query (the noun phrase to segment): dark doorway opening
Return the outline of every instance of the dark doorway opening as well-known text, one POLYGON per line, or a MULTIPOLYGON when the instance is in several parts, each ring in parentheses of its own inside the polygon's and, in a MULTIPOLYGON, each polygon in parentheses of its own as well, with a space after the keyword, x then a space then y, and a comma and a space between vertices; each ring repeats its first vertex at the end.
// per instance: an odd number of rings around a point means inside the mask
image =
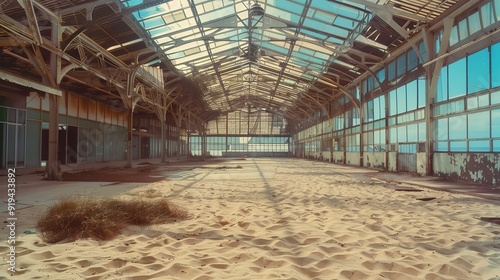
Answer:
POLYGON ((148 137, 141 137, 141 158, 149 158, 150 156, 150 138, 148 137))

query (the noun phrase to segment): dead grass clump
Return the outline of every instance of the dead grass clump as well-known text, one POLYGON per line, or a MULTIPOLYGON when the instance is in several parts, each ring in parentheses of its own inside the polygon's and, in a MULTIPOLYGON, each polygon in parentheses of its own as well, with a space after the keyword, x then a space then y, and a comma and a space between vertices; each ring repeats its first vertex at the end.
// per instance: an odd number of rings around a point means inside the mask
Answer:
POLYGON ((189 218, 189 214, 184 210, 177 207, 164 198, 153 200, 146 200, 138 198, 128 200, 72 197, 66 198, 51 206, 47 210, 37 221, 36 227, 46 242, 51 243, 59 242, 64 240, 71 241, 84 238, 90 238, 98 240, 108 240, 118 235, 127 225, 146 225, 171 222, 183 219, 189 218))
POLYGON ((161 197, 162 195, 162 194, 158 189, 152 188, 148 188, 148 189, 142 192, 141 191, 141 196, 148 198, 152 198, 161 197))

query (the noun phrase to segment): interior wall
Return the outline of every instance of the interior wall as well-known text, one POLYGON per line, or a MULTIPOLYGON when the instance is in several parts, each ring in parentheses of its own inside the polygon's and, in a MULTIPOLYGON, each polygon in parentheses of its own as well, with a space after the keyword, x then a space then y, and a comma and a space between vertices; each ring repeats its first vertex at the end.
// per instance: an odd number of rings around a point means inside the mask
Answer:
POLYGON ((433 170, 435 174, 449 179, 473 182, 475 183, 500 185, 500 154, 496 153, 434 153, 433 158, 433 170))

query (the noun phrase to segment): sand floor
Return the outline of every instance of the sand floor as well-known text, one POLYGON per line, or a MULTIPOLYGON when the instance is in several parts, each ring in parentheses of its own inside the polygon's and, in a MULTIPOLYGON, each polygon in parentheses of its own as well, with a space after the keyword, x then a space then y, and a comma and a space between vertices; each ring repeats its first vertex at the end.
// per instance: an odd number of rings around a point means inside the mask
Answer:
MULTIPOLYGON (((39 201, 35 206, 18 211, 19 220, 23 219, 16 238, 17 272, 12 276, 7 270, 7 255, 3 253, 0 276, 8 279, 275 279, 500 279, 500 226, 479 220, 485 216, 500 216, 500 202, 470 196, 415 187, 419 192, 398 191, 387 187, 387 182, 374 178, 376 171, 296 159, 252 159, 248 158, 175 170, 171 166, 160 169, 168 179, 152 183, 113 185, 113 192, 104 191, 107 187, 96 182, 94 191, 87 190, 86 195, 117 195, 126 197, 143 195, 152 189, 192 213, 192 219, 170 224, 129 228, 116 238, 109 241, 82 240, 57 244, 47 244, 36 234, 23 234, 24 229, 34 231, 35 217, 46 207, 47 201, 39 201), (417 200, 420 198, 435 198, 428 201, 417 200)), ((8 248, 6 242, 0 242, 0 251, 5 253, 8 248)), ((58 186, 53 192, 62 193, 64 189, 58 186)))

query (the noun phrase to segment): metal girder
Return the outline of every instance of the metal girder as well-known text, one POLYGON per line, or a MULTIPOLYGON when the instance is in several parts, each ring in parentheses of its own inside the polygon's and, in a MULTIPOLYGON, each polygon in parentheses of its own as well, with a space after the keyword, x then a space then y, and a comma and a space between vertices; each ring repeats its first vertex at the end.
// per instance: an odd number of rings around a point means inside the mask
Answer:
POLYGON ((88 20, 92 20, 92 15, 91 15, 94 8, 98 6, 103 5, 110 3, 114 3, 117 4, 121 2, 117 0, 97 0, 95 1, 78 5, 73 7, 64 9, 57 11, 57 14, 62 16, 63 15, 70 14, 81 10, 85 10, 88 14, 87 18, 88 20))
MULTIPOLYGON (((204 37, 205 33, 205 32, 200 20, 195 4, 193 0, 189 0, 190 6, 192 11, 194 15, 194 17, 198 25, 199 30, 204 37)), ((229 107, 230 105, 229 101, 227 98, 227 92, 224 86, 224 83, 217 67, 214 66, 213 68, 215 72, 215 74, 222 89, 222 91, 226 97, 226 101, 229 107)), ((207 41, 205 39, 204 43, 207 49, 209 56, 210 59, 213 65, 216 65, 216 62, 211 52, 211 49, 207 41)))
POLYGON ((67 48, 71 43, 71 42, 81 34, 91 27, 100 24, 120 19, 123 17, 139 10, 155 6, 164 3, 172 1, 173 0, 143 0, 143 2, 137 5, 130 8, 122 8, 120 12, 116 14, 111 15, 100 18, 97 20, 90 20, 86 22, 83 26, 79 28, 75 31, 65 40, 61 44, 61 48, 64 52, 67 48))
MULTIPOLYGON (((300 17, 298 25, 296 29, 295 28, 295 32, 294 36, 296 36, 299 34, 300 30, 303 26, 303 24, 306 18, 307 13, 311 4, 312 0, 307 0, 305 4, 304 3, 304 8, 300 17)), ((276 85, 274 89, 271 93, 271 96, 269 101, 271 102, 282 79, 284 74, 285 67, 282 67, 277 79, 276 85)), ((284 62, 284 66, 288 64, 292 53, 295 46, 295 40, 294 40, 290 42, 290 46, 284 62)))
POLYGON ((428 19, 423 17, 406 13, 400 10, 395 9, 392 4, 386 4, 380 5, 369 1, 363 0, 349 0, 352 2, 364 5, 388 24, 405 39, 409 39, 409 32, 400 25, 394 21, 393 16, 395 14, 399 14, 418 22, 424 21, 428 21, 428 19))
POLYGON ((385 12, 418 22, 428 22, 429 20, 428 18, 412 13, 407 12, 403 10, 395 8, 393 4, 392 3, 388 3, 380 5, 370 1, 364 0, 348 0, 351 2, 360 4, 366 6, 367 8, 375 13, 378 13, 378 11, 383 10, 385 14, 385 12))
POLYGON ((30 28, 33 32, 33 38, 36 44, 38 45, 42 44, 42 38, 38 24, 35 11, 34 9, 33 2, 31 2, 35 0, 23 0, 22 2, 18 1, 21 5, 25 11, 27 18, 28 23, 30 28))
POLYGON ((34 81, 28 80, 23 77, 11 74, 0 69, 0 79, 20 85, 42 91, 47 93, 52 94, 59 96, 62 96, 62 91, 60 90, 34 81))

